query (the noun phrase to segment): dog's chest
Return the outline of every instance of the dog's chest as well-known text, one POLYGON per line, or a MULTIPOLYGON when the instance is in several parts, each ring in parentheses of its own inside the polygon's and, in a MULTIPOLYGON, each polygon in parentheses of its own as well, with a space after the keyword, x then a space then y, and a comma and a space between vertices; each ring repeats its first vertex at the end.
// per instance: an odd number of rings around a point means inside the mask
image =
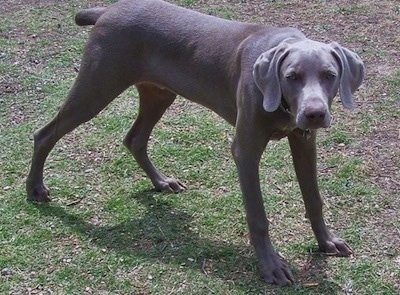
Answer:
POLYGON ((288 136, 288 134, 292 131, 286 130, 279 130, 272 134, 271 139, 272 140, 279 140, 287 136, 288 136))
POLYGON ((274 131, 271 137, 271 140, 279 140, 285 137, 298 128, 292 116, 287 114, 283 115, 281 115, 278 125, 275 132, 274 131))

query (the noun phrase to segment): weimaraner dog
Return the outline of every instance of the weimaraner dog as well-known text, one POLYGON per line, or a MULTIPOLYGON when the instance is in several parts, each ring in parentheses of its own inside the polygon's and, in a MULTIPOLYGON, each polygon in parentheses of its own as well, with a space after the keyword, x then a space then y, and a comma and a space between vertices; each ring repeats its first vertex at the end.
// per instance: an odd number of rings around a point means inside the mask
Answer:
POLYGON ((362 82, 364 74, 363 64, 358 55, 336 43, 326 44, 307 39, 301 32, 293 28, 278 28, 265 25, 251 24, 225 20, 178 7, 159 0, 123 0, 105 8, 82 9, 76 16, 76 24, 81 25, 94 25, 85 49, 79 74, 65 102, 54 119, 34 134, 34 150, 30 172, 27 181, 28 200, 36 202, 50 202, 48 189, 43 182, 43 169, 46 158, 58 140, 78 126, 94 117, 117 96, 133 84, 138 88, 140 103, 139 115, 124 140, 125 145, 151 180, 157 191, 182 192, 187 187, 178 180, 167 177, 153 165, 147 154, 147 145, 152 129, 178 95, 209 108, 237 128, 231 149, 238 171, 250 235, 259 263, 261 275, 266 282, 282 285, 291 284, 294 280, 288 266, 275 251, 270 240, 268 229, 269 225, 264 208, 259 178, 259 166, 260 158, 269 140, 275 140, 287 137, 289 141, 295 168, 308 216, 320 249, 330 255, 347 256, 353 253, 351 248, 328 229, 323 219, 322 204, 317 183, 316 160, 316 129, 330 127, 331 119, 330 106, 338 91, 344 108, 353 108, 353 95, 362 82))

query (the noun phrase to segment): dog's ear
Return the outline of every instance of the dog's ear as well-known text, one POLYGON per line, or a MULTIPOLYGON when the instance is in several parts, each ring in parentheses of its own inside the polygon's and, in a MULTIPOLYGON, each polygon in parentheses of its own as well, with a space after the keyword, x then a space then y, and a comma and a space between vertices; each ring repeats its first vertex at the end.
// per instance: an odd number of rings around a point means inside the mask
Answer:
POLYGON ((282 96, 279 73, 280 66, 283 60, 287 55, 289 51, 289 45, 286 43, 281 43, 281 44, 265 52, 259 56, 254 65, 253 70, 253 75, 255 83, 263 95, 263 105, 264 109, 268 112, 274 112, 279 106, 281 102, 281 96, 282 96))
POLYGON ((341 101, 344 107, 351 110, 354 106, 353 96, 354 92, 358 89, 362 82, 364 77, 364 66, 362 61, 359 56, 355 53, 341 46, 338 43, 334 42, 330 44, 334 50, 333 54, 339 63, 341 70, 340 83, 339 90, 341 101))

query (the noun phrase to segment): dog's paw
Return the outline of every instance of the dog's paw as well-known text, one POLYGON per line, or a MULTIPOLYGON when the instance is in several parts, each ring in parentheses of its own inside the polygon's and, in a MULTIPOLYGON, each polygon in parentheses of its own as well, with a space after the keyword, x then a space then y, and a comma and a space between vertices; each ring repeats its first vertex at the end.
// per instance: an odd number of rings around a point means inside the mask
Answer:
POLYGON ((33 187, 27 187, 27 200, 32 202, 41 203, 46 203, 51 201, 50 196, 50 192, 48 188, 43 184, 42 185, 38 185, 33 187))
POLYGON ((156 191, 163 192, 179 193, 185 191, 187 188, 187 186, 178 180, 170 178, 165 178, 155 184, 155 187, 156 191))
POLYGON ((266 282, 270 284, 275 284, 280 286, 284 286, 293 284, 294 278, 288 266, 284 260, 277 254, 273 253, 268 261, 265 265, 260 268, 262 278, 266 282))
POLYGON ((350 246, 342 239, 332 234, 331 234, 329 238, 324 243, 319 245, 320 250, 326 254, 326 255, 333 256, 349 256, 353 254, 353 252, 350 246))

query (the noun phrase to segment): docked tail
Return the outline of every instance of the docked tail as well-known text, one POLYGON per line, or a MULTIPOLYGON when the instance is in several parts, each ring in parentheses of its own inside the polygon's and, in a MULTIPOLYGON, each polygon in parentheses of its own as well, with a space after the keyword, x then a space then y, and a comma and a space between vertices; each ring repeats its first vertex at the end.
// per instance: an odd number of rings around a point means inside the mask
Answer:
POLYGON ((87 9, 84 9, 80 11, 76 14, 75 19, 76 24, 80 26, 95 25, 95 24, 100 17, 106 10, 106 8, 91 8, 87 9))

